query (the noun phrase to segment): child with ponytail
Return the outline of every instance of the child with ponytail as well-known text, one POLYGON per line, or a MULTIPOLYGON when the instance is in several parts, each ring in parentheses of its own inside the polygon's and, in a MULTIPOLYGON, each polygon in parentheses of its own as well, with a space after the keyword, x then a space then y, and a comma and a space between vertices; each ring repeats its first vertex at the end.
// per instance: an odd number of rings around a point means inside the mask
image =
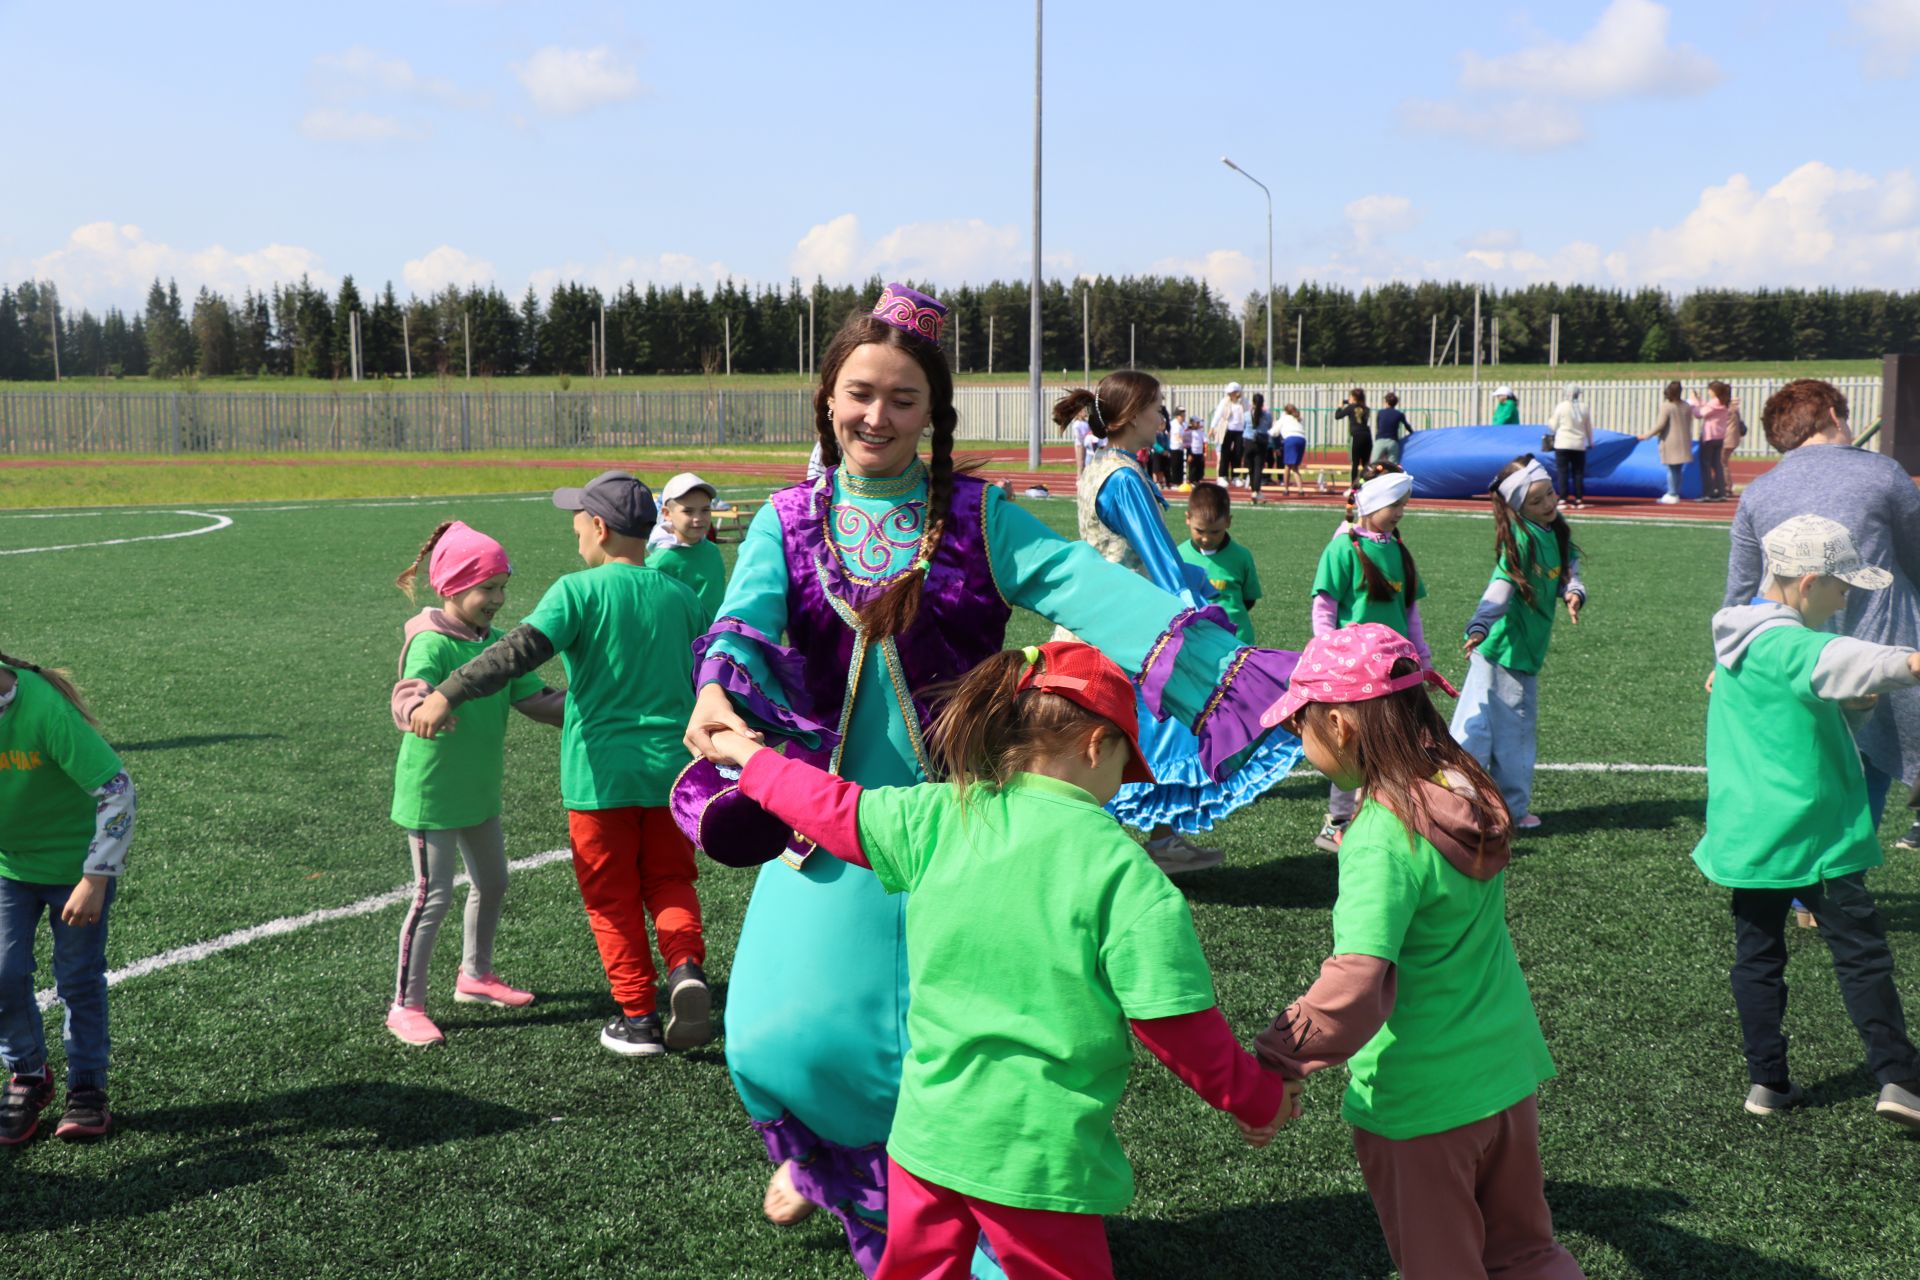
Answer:
POLYGON ((1537 742, 1538 674, 1545 660, 1558 602, 1565 598, 1570 621, 1577 625, 1587 595, 1578 573, 1578 555, 1547 470, 1529 453, 1507 464, 1496 477, 1491 492, 1497 560, 1492 579, 1467 626, 1464 650, 1471 660, 1450 732, 1497 781, 1518 829, 1531 830, 1542 824, 1530 807, 1537 742))
MULTIPOLYGON (((395 990, 385 1023, 404 1044, 442 1044, 444 1036, 425 1011, 429 961, 440 926, 451 904, 456 874, 463 862, 472 882, 465 906, 462 962, 454 993, 455 1001, 516 1008, 533 1002, 534 996, 499 979, 493 971, 493 945, 509 876, 501 825, 505 730, 509 707, 543 724, 561 725, 565 697, 529 673, 514 680, 501 692, 463 704, 455 731, 433 738, 404 736, 398 754, 391 819, 406 832, 416 889, 402 923, 395 990)), ((491 624, 504 602, 511 566, 500 543, 457 520, 438 525, 395 584, 413 601, 422 563, 441 606, 425 608, 406 623, 391 707, 396 726, 407 732, 414 712, 439 682, 502 636, 491 624)))
POLYGON ((1406 637, 1380 622, 1362 622, 1316 638, 1307 645, 1288 691, 1262 718, 1263 725, 1286 724, 1303 738, 1309 760, 1335 783, 1366 795, 1338 848, 1339 894, 1332 916, 1333 947, 1314 984, 1255 1040, 1262 1062, 1290 1079, 1345 1063, 1350 1073, 1342 1110, 1393 1261, 1405 1280, 1498 1276, 1521 1280, 1580 1280, 1581 1268, 1555 1238, 1544 1192, 1536 1092, 1555 1071, 1506 924, 1503 874, 1511 853, 1509 815, 1494 780, 1451 737, 1423 687, 1430 683, 1453 692, 1406 637))
POLYGON ((726 729, 713 733, 713 747, 736 768, 745 794, 833 856, 873 872, 885 893, 907 896, 908 1050, 888 1147, 888 1228, 877 1280, 964 1273, 983 1230, 1010 1278, 1113 1275, 1101 1215, 1122 1211, 1133 1196, 1132 1174, 1111 1122, 1129 1075, 1132 1033, 1210 1104, 1233 1114, 1249 1144, 1263 1147, 1296 1112, 1293 1083, 1260 1068, 1222 1018, 1186 902, 1101 807, 1124 783, 1152 780, 1138 743, 1135 690, 1122 669, 1087 644, 1058 642, 992 655, 948 689, 929 743, 947 784, 864 788, 726 729))
MULTIPOLYGON (((1313 583, 1312 632, 1318 638, 1360 621, 1386 624, 1413 644, 1423 664, 1431 666, 1431 652, 1424 637, 1418 602, 1428 591, 1398 530, 1412 494, 1412 477, 1390 462, 1375 465, 1371 479, 1348 495, 1346 519, 1322 553, 1313 583)), ((1358 810, 1359 795, 1334 783, 1330 785, 1329 812, 1314 845, 1326 852, 1337 852, 1344 831, 1358 810)))
POLYGON ((132 838, 135 801, 133 784, 67 674, 0 653, 0 1052, 8 1077, 0 1101, 0 1146, 30 1141, 54 1093, 43 1022, 33 983, 35 936, 42 913, 49 919, 56 990, 65 1008, 66 1107, 54 1135, 65 1140, 94 1139, 109 1133, 113 1123, 106 1087, 109 1048, 105 951, 107 918, 132 838))

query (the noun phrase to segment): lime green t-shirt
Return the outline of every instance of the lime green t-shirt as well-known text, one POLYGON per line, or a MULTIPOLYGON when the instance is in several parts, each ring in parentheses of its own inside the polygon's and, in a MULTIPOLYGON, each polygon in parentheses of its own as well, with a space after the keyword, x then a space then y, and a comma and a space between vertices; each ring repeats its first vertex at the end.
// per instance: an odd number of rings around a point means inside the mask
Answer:
POLYGON ((82 878, 86 855, 94 833, 97 802, 91 793, 123 770, 122 762, 101 735, 59 691, 35 672, 8 667, 17 680, 15 697, 0 718, 0 877, 32 884, 73 885, 82 878))
POLYGON ((1397 966, 1397 991, 1393 1011, 1384 1027, 1352 1058, 1342 1114, 1349 1124, 1387 1138, 1403 1139, 1441 1132, 1491 1116, 1531 1096, 1555 1072, 1505 921, 1504 871, 1482 881, 1459 871, 1424 837, 1413 836, 1393 812, 1369 798, 1349 825, 1338 852, 1338 895, 1333 912, 1333 953, 1376 956, 1397 966))
POLYGON ((718 545, 708 539, 690 546, 678 544, 660 546, 653 550, 646 560, 647 567, 659 570, 684 583, 695 592, 701 603, 707 627, 718 616, 725 596, 727 576, 722 554, 718 545))
MULTIPOLYGON (((1361 535, 1356 555, 1354 538, 1343 532, 1332 538, 1323 550, 1312 587, 1312 594, 1327 594, 1336 602, 1339 628, 1368 621, 1385 624, 1404 636, 1409 631, 1407 598, 1405 588, 1405 559, 1401 545, 1394 540, 1378 541, 1361 535), (1368 593, 1361 557, 1373 562, 1394 590, 1390 599, 1376 600, 1368 593)), ((1415 602, 1426 597, 1425 577, 1417 577, 1413 597, 1415 602)))
POLYGON ((863 848, 885 890, 910 893, 906 908, 909 1048, 888 1147, 890 1156, 916 1176, 996 1204, 1066 1212, 1114 1213, 1132 1200, 1134 1176, 1112 1126, 1132 1059, 1128 1021, 1193 1013, 1215 1005, 1211 979, 1185 900, 1118 824, 1081 789, 1053 779, 1020 773, 999 791, 977 786, 965 802, 951 784, 869 789, 861 794, 857 819, 863 848))
POLYGON ((1477 652, 1494 663, 1523 674, 1536 674, 1543 666, 1555 617, 1563 569, 1558 543, 1552 531, 1523 518, 1512 522, 1521 565, 1510 565, 1503 556, 1492 577, 1518 583, 1530 556, 1533 567, 1531 579, 1535 600, 1531 605, 1515 591, 1504 614, 1493 623, 1477 652))
POLYGON ((1692 856, 1709 881, 1731 888, 1798 888, 1881 865, 1883 856, 1870 814, 1860 757, 1840 704, 1815 696, 1811 680, 1822 651, 1837 636, 1787 624, 1755 635, 1734 666, 1718 665, 1709 702, 1706 749, 1708 796, 1706 832, 1692 856))
MULTIPOLYGON (((501 814, 505 732, 511 704, 541 692, 545 685, 538 675, 527 672, 496 694, 460 704, 455 728, 429 741, 407 733, 402 739, 396 765, 391 821, 409 830, 446 830, 477 825, 501 814)), ((418 678, 436 686, 449 674, 479 654, 503 633, 492 629, 484 640, 465 640, 437 632, 421 632, 408 643, 401 678, 418 678)))
POLYGON ((1244 546, 1229 537, 1218 550, 1210 554, 1196 547, 1190 539, 1177 548, 1182 561, 1202 571, 1219 595, 1216 601, 1227 614, 1241 643, 1251 645, 1256 643, 1254 626, 1250 616, 1250 606, 1262 598, 1263 593, 1253 556, 1244 546))
POLYGON ((659 571, 631 564, 610 562, 558 578, 524 622, 545 634, 562 657, 569 680, 561 746, 561 781, 564 806, 577 810, 665 806, 674 779, 688 762, 682 739, 694 705, 692 643, 705 629, 698 599, 688 587, 659 571))

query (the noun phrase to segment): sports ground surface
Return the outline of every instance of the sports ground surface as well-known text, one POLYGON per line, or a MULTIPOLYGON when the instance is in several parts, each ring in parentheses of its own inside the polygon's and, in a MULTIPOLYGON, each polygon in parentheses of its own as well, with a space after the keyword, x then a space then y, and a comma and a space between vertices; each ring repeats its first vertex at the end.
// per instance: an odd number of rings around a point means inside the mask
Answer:
MULTIPOLYGON (((597 1026, 613 1011, 568 870, 549 853, 566 842, 552 732, 520 720, 508 734, 507 838, 516 871, 498 949, 502 975, 541 994, 529 1010, 452 1005, 458 927, 443 936, 429 1008, 449 1034, 442 1049, 408 1050, 383 1030, 407 857, 386 815, 397 736, 385 707, 407 602, 388 584, 438 520, 458 516, 503 539, 517 566, 503 624, 576 563, 567 521, 540 495, 254 502, 244 471, 225 490, 143 508, 0 511, 0 648, 74 670, 141 789, 140 823, 108 950, 116 971, 152 962, 113 987, 113 1094, 123 1129, 95 1148, 40 1141, 0 1155, 0 1275, 854 1276, 827 1216, 782 1231, 758 1216, 768 1166, 729 1087, 720 1045, 664 1060, 620 1060, 597 1047, 597 1026)), ((1561 1233, 1590 1276, 1888 1280, 1920 1274, 1920 1143, 1871 1116, 1873 1088, 1818 938, 1795 931, 1789 1030, 1812 1108, 1768 1123, 1744 1115, 1739 1035, 1724 974, 1732 949, 1724 893, 1704 884, 1686 856, 1701 833, 1707 617, 1719 601, 1728 538, 1723 523, 1576 519, 1593 602, 1578 628, 1561 623, 1542 682, 1540 815, 1508 876, 1511 928, 1561 1074, 1541 1092, 1548 1193, 1561 1233)), ((1135 1204, 1108 1225, 1122 1276, 1383 1277, 1393 1274, 1338 1114, 1339 1070, 1309 1083, 1305 1117, 1259 1153, 1143 1052, 1118 1124, 1139 1176, 1135 1204)), ((1312 849, 1326 784, 1300 775, 1215 831, 1227 864, 1184 880, 1228 1020, 1248 1036, 1310 982, 1329 944, 1334 860, 1312 849)), ((1266 642, 1296 647, 1306 636, 1306 589, 1334 517, 1325 506, 1238 510, 1233 533, 1254 551, 1270 597, 1253 613, 1266 642)), ((1491 564, 1491 527, 1482 515, 1417 507, 1403 528, 1432 592, 1424 607, 1429 637, 1457 636, 1491 564)), ((1911 1004, 1920 1004, 1920 855, 1894 851, 1873 877, 1911 1004)), ((752 876, 706 865, 701 887, 719 1002, 752 876)), ((1031 504, 1055 529, 1072 530, 1070 503, 1031 504)), ((1044 639, 1047 624, 1017 615, 1009 643, 1044 639)), ((523 473, 520 489, 557 483, 566 473, 523 473)), ((1441 669, 1458 678, 1465 662, 1443 643, 1441 669)), ((1896 809, 1882 833, 1889 846, 1908 816, 1896 809)))

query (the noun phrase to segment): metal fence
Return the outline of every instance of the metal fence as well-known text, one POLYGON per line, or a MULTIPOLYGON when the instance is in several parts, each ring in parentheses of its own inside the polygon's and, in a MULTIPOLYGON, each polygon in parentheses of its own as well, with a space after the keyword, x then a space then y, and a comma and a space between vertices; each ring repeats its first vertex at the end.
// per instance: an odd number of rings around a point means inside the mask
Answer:
MULTIPOLYGON (((814 439, 811 390, 604 391, 400 390, 383 383, 381 389, 332 393, 214 392, 183 390, 124 392, 0 391, 0 454, 182 454, 227 452, 446 451, 810 443, 814 439)), ((1029 438, 1031 400, 1026 386, 962 386, 955 391, 962 440, 1013 444, 1029 438)), ((1411 383, 1398 390, 1402 407, 1421 430, 1484 422, 1491 414, 1494 379, 1479 382, 1411 383)), ((1632 380, 1589 383, 1582 394, 1597 428, 1636 433, 1650 428, 1658 412, 1664 380, 1632 380)), ((1351 387, 1346 382, 1276 382, 1273 402, 1298 406, 1314 447, 1346 448, 1346 426, 1331 416, 1351 387)), ((1851 404, 1853 421, 1862 431, 1879 417, 1881 384, 1876 377, 1834 379, 1851 404)), ((1536 380, 1509 383, 1520 399, 1522 422, 1541 423, 1564 392, 1564 383, 1536 380)), ((1167 403, 1206 420, 1224 395, 1224 384, 1168 383, 1167 403)), ((1765 451, 1757 427, 1760 407, 1783 379, 1738 379, 1732 385, 1751 425, 1750 450, 1765 451)), ((1045 390, 1043 412, 1066 387, 1054 383, 1045 390)), ((1387 387, 1369 387, 1369 402, 1377 412, 1387 387)), ((1048 416, 1047 439, 1058 440, 1048 416)), ((1262 384, 1247 381, 1249 397, 1262 384)))

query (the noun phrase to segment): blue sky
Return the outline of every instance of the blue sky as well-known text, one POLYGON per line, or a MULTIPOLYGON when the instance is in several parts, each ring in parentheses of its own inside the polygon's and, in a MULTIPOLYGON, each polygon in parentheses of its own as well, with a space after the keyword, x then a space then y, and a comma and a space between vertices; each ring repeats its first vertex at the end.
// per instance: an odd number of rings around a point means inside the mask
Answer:
MULTIPOLYGON (((986 0, 951 7, 882 3, 586 4, 416 0, 310 6, 101 4, 83 9, 0 0, 0 41, 17 121, 0 146, 7 196, 0 224, 0 279, 52 278, 71 305, 136 305, 154 274, 231 291, 301 274, 413 290, 491 279, 510 292, 568 277, 598 284, 910 275, 944 282, 1025 276, 1029 257, 1032 5, 986 0)), ((1051 274, 1194 272, 1238 296, 1266 274, 1261 194, 1218 162, 1227 153, 1274 189, 1276 278, 1347 283, 1438 277, 1506 284, 1541 279, 1686 288, 1767 284, 1920 287, 1920 196, 1910 124, 1920 113, 1920 0, 1354 4, 1187 0, 1177 5, 1054 0, 1047 7, 1046 261, 1051 274)))

